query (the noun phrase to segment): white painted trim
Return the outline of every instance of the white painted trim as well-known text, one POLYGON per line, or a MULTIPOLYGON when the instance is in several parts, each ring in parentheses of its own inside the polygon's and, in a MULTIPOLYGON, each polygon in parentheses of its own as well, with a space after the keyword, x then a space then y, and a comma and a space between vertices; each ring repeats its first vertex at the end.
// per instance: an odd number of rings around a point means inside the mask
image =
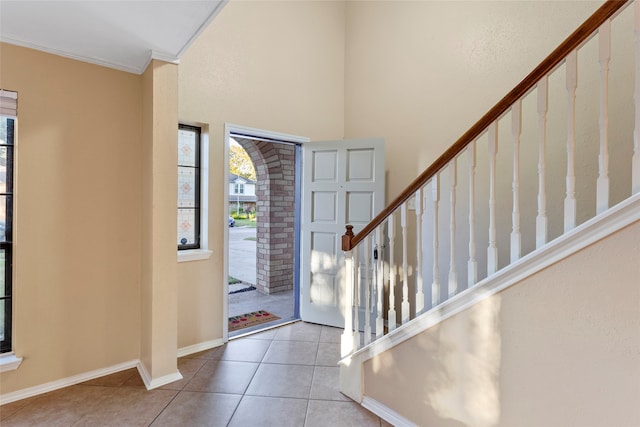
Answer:
POLYGON ((163 53, 157 51, 149 50, 147 54, 147 58, 144 63, 140 70, 142 70, 136 74, 143 74, 144 72, 149 66, 152 60, 157 60, 169 63, 176 64, 176 65, 180 63, 180 59, 170 54, 163 53))
POLYGON ((169 54, 152 50, 150 52, 150 58, 153 60, 157 60, 161 61, 178 65, 180 61, 179 57, 169 54))
MULTIPOLYGON (((228 282, 229 272, 229 227, 225 225, 223 236, 223 259, 222 294, 223 307, 222 314, 222 338, 223 342, 229 341, 228 324, 228 312, 229 286, 228 282)), ((221 218, 227 218, 229 214, 229 164, 230 136, 233 126, 225 123, 224 132, 224 139, 223 168, 224 172, 223 177, 224 188, 223 195, 223 200, 221 218)))
POLYGON ((137 365, 138 371, 144 383, 147 390, 151 390, 168 384, 179 380, 184 379, 182 375, 178 370, 174 373, 163 376, 158 378, 152 379, 150 375, 144 366, 140 361, 137 365))
POLYGON ((185 262, 203 260, 209 259, 211 257, 213 252, 211 250, 197 249, 196 250, 192 250, 178 251, 177 258, 178 263, 185 262))
POLYGON ((209 192, 210 170, 210 139, 209 135, 210 129, 208 124, 200 124, 201 131, 200 138, 200 170, 201 174, 200 185, 200 202, 201 206, 200 213, 201 217, 200 222, 200 242, 201 250, 209 250, 209 192))
POLYGON ((0 41, 3 42, 14 45, 28 48, 63 57, 83 62, 101 66, 139 75, 144 72, 149 61, 142 68, 138 68, 107 60, 70 53, 65 51, 43 46, 14 37, 5 35, 5 36, 0 37, 0 41))
POLYGON ((262 138, 266 138, 271 140, 278 141, 303 144, 302 143, 310 142, 310 138, 289 134, 265 130, 226 123, 225 126, 225 138, 232 133, 238 134, 249 137, 262 138))
POLYGON ((235 335, 228 340, 230 341, 236 340, 241 338, 250 337, 255 334, 257 334, 282 327, 288 325, 295 323, 300 322, 300 319, 295 319, 280 323, 275 325, 266 327, 258 330, 253 330, 239 335, 235 335))
POLYGON ((0 373, 3 372, 14 370, 18 369, 23 360, 21 357, 16 357, 14 353, 10 352, 11 353, 2 354, 0 357, 0 373))
POLYGON ((177 58, 181 58, 200 35, 209 25, 218 14, 219 14, 229 1, 230 0, 223 0, 218 2, 216 6, 212 11, 207 18, 197 30, 193 34, 176 55, 177 58))
POLYGON ((362 406, 389 423, 396 427, 418 427, 418 425, 412 422, 385 405, 368 396, 364 396, 362 403, 362 406))
POLYGON ((152 59, 155 59, 170 63, 178 64, 180 59, 194 42, 226 5, 229 0, 221 0, 214 8, 208 16, 189 38, 176 54, 161 52, 150 50, 144 63, 137 67, 95 57, 80 55, 66 51, 44 46, 9 35, 0 36, 0 41, 10 44, 37 50, 83 62, 110 68, 126 72, 140 75, 146 70, 152 59))
POLYGON ((221 339, 214 339, 216 340, 211 340, 178 349, 177 352, 177 356, 178 358, 182 357, 203 351, 218 347, 223 345, 224 341, 221 339))
MULTIPOLYGON (((302 144, 310 141, 310 138, 277 132, 270 131, 244 126, 229 123, 225 123, 224 130, 224 186, 225 190, 221 209, 223 209, 222 216, 224 218, 228 217, 229 195, 229 165, 227 160, 229 156, 230 137, 232 133, 250 137, 302 144)), ((222 321, 223 329, 223 342, 229 341, 228 322, 228 295, 229 255, 228 251, 229 241, 229 227, 225 226, 223 245, 223 275, 222 279, 223 287, 223 293, 222 297, 223 303, 222 321)))
POLYGON ((139 363, 138 359, 91 371, 65 378, 53 381, 24 389, 9 393, 0 395, 0 405, 31 397, 59 389, 77 384, 107 375, 137 367, 139 363))
POLYGON ((209 248, 208 244, 209 240, 209 148, 209 126, 202 123, 183 121, 178 122, 182 124, 198 127, 201 129, 200 138, 200 207, 200 249, 177 251, 177 262, 183 262, 196 261, 209 259, 213 253, 209 248))
POLYGON ((480 282, 472 288, 465 290, 434 308, 351 355, 344 358, 341 362, 355 364, 359 364, 399 344, 478 303, 483 300, 568 257, 588 246, 640 220, 640 192, 601 214, 575 228, 539 249, 531 253, 480 282))

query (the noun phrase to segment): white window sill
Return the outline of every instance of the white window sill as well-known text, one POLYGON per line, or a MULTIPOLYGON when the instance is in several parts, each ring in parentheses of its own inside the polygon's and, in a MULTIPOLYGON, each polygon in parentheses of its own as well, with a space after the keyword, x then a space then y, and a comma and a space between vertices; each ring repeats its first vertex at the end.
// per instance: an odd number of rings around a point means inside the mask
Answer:
POLYGON ((178 255, 177 258, 178 262, 185 262, 203 260, 209 259, 212 255, 212 251, 210 250, 197 249, 195 250, 178 251, 178 255))
POLYGON ((8 353, 0 356, 0 372, 4 372, 18 369, 23 359, 17 357, 12 353, 8 353))

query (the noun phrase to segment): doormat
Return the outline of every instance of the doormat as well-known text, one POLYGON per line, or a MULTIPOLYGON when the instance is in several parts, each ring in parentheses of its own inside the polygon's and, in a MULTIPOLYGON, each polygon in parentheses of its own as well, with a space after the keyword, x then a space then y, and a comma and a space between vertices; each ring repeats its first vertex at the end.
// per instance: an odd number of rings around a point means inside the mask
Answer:
POLYGON ((256 290, 256 287, 252 285, 251 286, 243 288, 240 288, 236 290, 230 291, 229 294, 233 294, 245 292, 256 290))
POLYGON ((231 332, 241 329, 245 328, 280 319, 281 318, 269 312, 262 310, 257 310, 259 311, 252 312, 237 316, 230 317, 228 324, 228 331, 231 332))

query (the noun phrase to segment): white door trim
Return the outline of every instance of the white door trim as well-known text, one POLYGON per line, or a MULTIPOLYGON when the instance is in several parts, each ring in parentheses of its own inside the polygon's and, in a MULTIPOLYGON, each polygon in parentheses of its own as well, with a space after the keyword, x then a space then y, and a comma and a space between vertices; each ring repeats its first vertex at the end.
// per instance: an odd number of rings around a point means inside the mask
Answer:
MULTIPOLYGON (((301 144, 310 141, 310 138, 301 136, 271 131, 228 123, 225 123, 224 132, 224 195, 222 207, 223 211, 222 215, 224 219, 228 215, 229 193, 229 161, 228 163, 230 140, 230 134, 238 134, 257 139, 277 141, 301 144)), ((223 310, 222 315, 223 337, 224 342, 228 341, 228 289, 229 255, 228 251, 229 239, 229 229, 225 225, 224 237, 222 289, 223 310)))

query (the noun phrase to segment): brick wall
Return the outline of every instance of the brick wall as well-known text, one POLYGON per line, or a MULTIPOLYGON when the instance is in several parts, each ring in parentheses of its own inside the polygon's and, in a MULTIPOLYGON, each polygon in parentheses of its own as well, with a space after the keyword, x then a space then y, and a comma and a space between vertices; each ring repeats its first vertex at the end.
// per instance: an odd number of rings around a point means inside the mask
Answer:
POLYGON ((295 147, 291 145, 236 139, 248 153, 256 168, 257 180, 256 192, 257 198, 257 239, 256 288, 263 293, 270 294, 293 289, 294 267, 295 254, 294 250, 295 192, 295 147))

